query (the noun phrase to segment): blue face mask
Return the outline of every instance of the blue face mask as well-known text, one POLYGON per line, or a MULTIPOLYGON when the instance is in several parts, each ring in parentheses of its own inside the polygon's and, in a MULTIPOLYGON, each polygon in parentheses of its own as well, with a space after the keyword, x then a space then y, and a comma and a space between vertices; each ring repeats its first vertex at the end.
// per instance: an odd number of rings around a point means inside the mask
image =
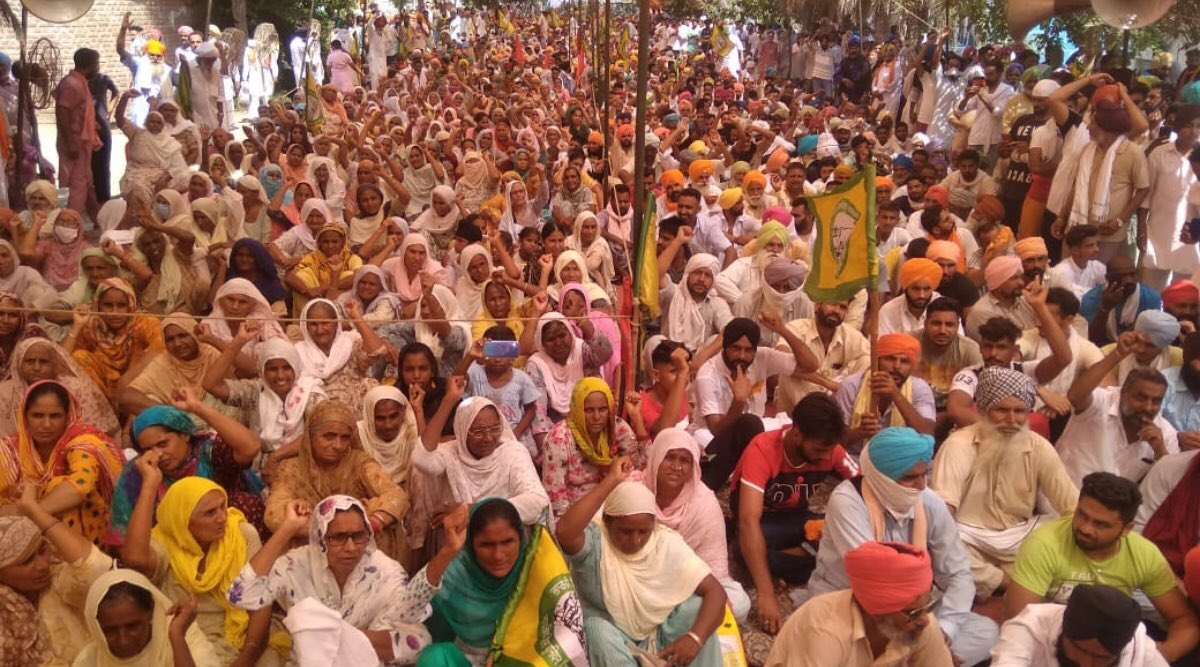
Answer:
POLYGON ((170 205, 165 203, 155 202, 153 206, 153 211, 156 217, 161 221, 165 221, 169 218, 171 209, 170 205))
POLYGON ((303 103, 297 103, 294 107, 296 112, 300 113, 304 112, 306 108, 306 104, 302 102, 303 103))

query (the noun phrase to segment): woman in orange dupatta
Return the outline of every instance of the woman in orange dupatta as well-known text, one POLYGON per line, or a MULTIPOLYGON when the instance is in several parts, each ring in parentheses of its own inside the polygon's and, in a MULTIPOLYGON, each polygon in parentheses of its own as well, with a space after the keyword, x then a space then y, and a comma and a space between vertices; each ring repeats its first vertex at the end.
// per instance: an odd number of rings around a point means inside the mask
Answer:
POLYGON ((18 433, 0 442, 0 493, 12 497, 19 495, 22 481, 36 485, 41 507, 92 542, 98 543, 108 523, 113 489, 123 463, 122 453, 106 433, 83 421, 83 413, 76 399, 64 385, 52 380, 46 380, 30 385, 18 410, 18 433))
POLYGON ((145 355, 152 355, 164 352, 165 348, 159 324, 154 318, 136 315, 138 299, 132 287, 124 279, 110 278, 97 285, 91 306, 77 308, 72 329, 62 344, 111 402, 115 403, 117 386, 121 378, 145 355))

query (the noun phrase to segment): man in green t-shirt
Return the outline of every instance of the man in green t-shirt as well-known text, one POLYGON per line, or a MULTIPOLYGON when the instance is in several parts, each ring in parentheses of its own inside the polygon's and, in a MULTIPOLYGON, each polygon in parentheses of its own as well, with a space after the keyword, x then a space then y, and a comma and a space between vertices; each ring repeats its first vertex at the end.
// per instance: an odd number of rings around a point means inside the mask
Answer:
POLYGON ((1189 653, 1200 641, 1200 623, 1177 584, 1170 566, 1154 544, 1131 530, 1142 497, 1136 483, 1112 473, 1097 472, 1084 476, 1076 511, 1072 517, 1060 517, 1037 529, 1020 548, 1004 601, 1006 618, 1012 618, 1028 604, 1042 602, 1066 603, 1076 586, 1095 583, 1106 584, 1131 595, 1138 589, 1147 596, 1166 623, 1167 638, 1157 645, 1164 658, 1172 662, 1189 653))

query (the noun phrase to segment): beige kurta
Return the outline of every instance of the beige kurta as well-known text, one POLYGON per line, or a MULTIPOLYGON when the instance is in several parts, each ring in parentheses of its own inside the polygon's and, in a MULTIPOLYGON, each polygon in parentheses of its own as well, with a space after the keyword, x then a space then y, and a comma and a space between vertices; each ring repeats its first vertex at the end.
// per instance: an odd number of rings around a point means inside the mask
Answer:
POLYGON ((1018 539, 1021 531, 1031 532, 1037 525, 1039 498, 1059 515, 1073 513, 1079 494, 1052 445, 1042 437, 1028 430, 1009 439, 998 436, 983 443, 977 424, 956 431, 944 441, 933 462, 931 486, 954 511, 963 534, 963 544, 971 559, 972 574, 979 596, 989 597, 1003 582, 1004 575, 1015 562, 1016 550, 1002 546, 1018 539), (985 544, 990 534, 996 542, 991 548, 985 544))
POLYGON ((931 613, 926 625, 913 644, 889 643, 883 654, 877 657, 872 653, 860 609, 854 602, 851 589, 823 594, 811 599, 790 616, 781 629, 763 667, 826 667, 836 665, 844 667, 900 667, 910 665, 926 667, 951 667, 954 661, 936 619, 931 613))

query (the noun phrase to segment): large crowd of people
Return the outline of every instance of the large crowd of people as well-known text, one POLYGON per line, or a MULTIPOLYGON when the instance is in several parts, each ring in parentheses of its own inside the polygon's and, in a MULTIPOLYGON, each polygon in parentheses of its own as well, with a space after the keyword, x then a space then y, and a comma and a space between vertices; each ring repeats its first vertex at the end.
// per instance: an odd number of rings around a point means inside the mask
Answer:
MULTIPOLYGON (((81 47, 55 93, 57 165, 31 146, 7 162, 0 211, 0 665, 492 665, 1044 665, 1197 665, 1200 623, 1200 50, 1128 64, 1115 53, 1055 55, 1014 43, 962 47, 948 32, 857 31, 824 21, 802 30, 656 16, 649 51, 645 137, 637 137, 637 30, 618 18, 598 63, 577 17, 565 11, 520 15, 431 4, 426 11, 389 15, 375 9, 327 32, 314 23, 237 53, 215 28, 121 26, 115 47, 134 84, 121 92, 99 71, 100 53, 81 47), (806 288, 825 221, 816 202, 865 185, 876 231, 878 282, 839 302, 806 288), (111 173, 112 132, 126 135, 124 172, 111 173), (653 215, 633 219, 639 185, 653 215)), ((19 129, 11 60, 0 53, 5 128, 19 129)))

